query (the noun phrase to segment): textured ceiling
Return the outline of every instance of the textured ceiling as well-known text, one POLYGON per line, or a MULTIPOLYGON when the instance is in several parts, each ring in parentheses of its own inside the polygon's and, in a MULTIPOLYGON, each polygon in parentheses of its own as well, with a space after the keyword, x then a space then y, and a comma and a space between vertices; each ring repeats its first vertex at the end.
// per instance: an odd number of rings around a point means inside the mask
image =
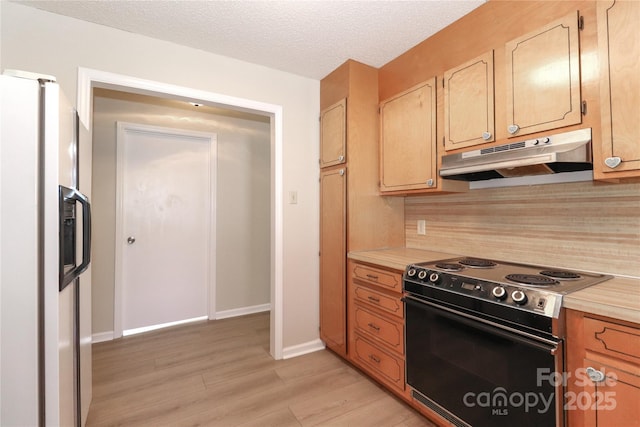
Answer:
POLYGON ((324 0, 255 1, 241 0, 232 1, 102 0, 61 0, 27 1, 15 0, 20 4, 160 39, 315 79, 321 79, 349 58, 378 68, 482 4, 486 0, 426 0, 396 1, 386 0, 370 1, 324 0))

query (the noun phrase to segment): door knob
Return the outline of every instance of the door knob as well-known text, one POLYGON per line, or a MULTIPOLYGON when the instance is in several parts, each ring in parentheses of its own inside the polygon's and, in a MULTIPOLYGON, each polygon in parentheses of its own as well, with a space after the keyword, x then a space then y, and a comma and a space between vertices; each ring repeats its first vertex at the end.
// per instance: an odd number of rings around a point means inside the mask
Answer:
POLYGON ((134 243, 136 239, 134 238, 136 237, 130 236, 127 239, 127 243, 131 245, 132 244, 134 243))

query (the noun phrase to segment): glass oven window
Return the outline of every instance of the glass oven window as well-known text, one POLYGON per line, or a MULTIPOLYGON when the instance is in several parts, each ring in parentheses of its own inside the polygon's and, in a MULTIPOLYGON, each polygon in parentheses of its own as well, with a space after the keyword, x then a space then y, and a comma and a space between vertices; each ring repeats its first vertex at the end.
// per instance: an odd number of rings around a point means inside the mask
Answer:
POLYGON ((546 347, 528 338, 488 327, 483 324, 479 327, 469 320, 421 303, 408 302, 406 309, 406 337, 407 381, 409 385, 459 418, 475 427, 507 427, 520 426, 543 427, 556 425, 556 388, 543 374, 555 371, 554 357, 551 353, 552 346, 546 347))

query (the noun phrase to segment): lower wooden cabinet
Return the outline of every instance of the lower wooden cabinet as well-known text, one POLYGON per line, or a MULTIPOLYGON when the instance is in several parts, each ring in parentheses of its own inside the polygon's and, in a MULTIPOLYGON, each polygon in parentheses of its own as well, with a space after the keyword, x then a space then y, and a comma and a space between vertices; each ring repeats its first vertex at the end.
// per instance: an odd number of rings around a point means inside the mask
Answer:
POLYGON ((350 260, 347 267, 348 285, 348 352, 349 360, 376 380, 402 396, 406 396, 405 373, 404 338, 404 306, 401 300, 402 294, 402 272, 361 263, 350 260))
POLYGON ((354 335, 354 343, 351 357, 351 361, 367 371, 377 380, 400 390, 404 392, 405 386, 405 366, 404 359, 392 354, 384 349, 384 347, 369 341, 356 332, 354 335))
POLYGON ((603 427, 627 427, 640 426, 640 325, 571 310, 567 310, 568 353, 567 358, 567 385, 565 405, 570 426, 603 427))

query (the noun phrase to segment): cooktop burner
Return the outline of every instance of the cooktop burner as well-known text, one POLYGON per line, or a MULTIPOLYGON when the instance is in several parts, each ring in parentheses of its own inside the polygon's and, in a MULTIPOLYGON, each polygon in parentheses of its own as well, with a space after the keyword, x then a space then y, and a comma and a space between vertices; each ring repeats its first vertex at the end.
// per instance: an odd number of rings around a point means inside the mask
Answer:
POLYGON ((582 278, 580 275, 574 272, 555 270, 545 270, 540 272, 540 274, 546 276, 554 278, 560 280, 574 280, 582 278))
POLYGON ((540 275, 530 274, 507 274, 505 278, 516 283, 526 285, 539 287, 543 287, 556 285, 559 283, 550 277, 540 275))
POLYGON ((437 262, 436 267, 440 268, 446 271, 460 271, 464 269, 464 267, 458 263, 438 263, 437 262))
POLYGON ((497 263, 490 260, 474 258, 465 258, 458 261, 460 264, 474 268, 491 268, 497 266, 497 263))

